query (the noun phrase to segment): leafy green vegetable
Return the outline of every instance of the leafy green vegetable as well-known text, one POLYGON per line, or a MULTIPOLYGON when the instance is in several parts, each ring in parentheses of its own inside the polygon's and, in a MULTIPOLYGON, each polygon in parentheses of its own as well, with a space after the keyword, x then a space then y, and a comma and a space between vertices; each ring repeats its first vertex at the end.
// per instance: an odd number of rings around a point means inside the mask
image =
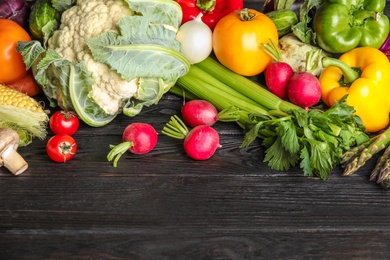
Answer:
POLYGON ((188 63, 184 56, 179 52, 180 46, 177 41, 172 41, 176 35, 174 31, 168 30, 162 25, 149 26, 149 21, 139 16, 124 17, 118 23, 119 33, 109 32, 104 33, 92 39, 86 39, 86 42, 95 60, 108 65, 120 73, 123 77, 129 81, 137 77, 159 77, 163 76, 165 80, 170 80, 173 85, 177 78, 184 74, 188 71, 189 67, 188 63))
POLYGON ((57 11, 61 13, 68 9, 73 5, 75 4, 76 0, 51 0, 52 5, 57 11))
MULTIPOLYGON (((88 16, 82 18, 75 8, 89 8, 89 1, 77 2, 69 0, 52 0, 53 7, 60 12, 64 12, 63 17, 75 17, 84 22, 84 29, 76 34, 76 28, 69 33, 70 37, 76 37, 65 44, 58 38, 62 31, 51 32, 57 25, 48 23, 45 28, 45 35, 52 37, 41 42, 35 41, 27 43, 18 43, 18 50, 22 55, 27 67, 33 69, 35 78, 42 87, 52 106, 58 105, 67 110, 75 110, 81 119, 91 126, 97 127, 102 126, 112 121, 121 112, 129 116, 134 116, 140 113, 142 107, 156 104, 161 98, 175 83, 177 79, 188 72, 190 65, 186 58, 180 53, 180 45, 176 38, 176 32, 180 24, 182 16, 180 5, 173 1, 154 0, 115 2, 118 6, 123 4, 125 9, 127 4, 129 9, 119 13, 124 18, 119 19, 114 27, 109 30, 103 30, 99 27, 91 29, 96 24, 89 24, 95 21, 88 16), (115 110, 106 110, 107 104, 106 97, 112 98, 115 110), (71 13, 65 13, 72 5, 71 13), (114 73, 113 77, 104 75, 109 73, 114 73), (93 33, 101 29, 102 33, 93 33), (88 32, 91 37, 85 37, 88 32), (64 58, 66 52, 68 58, 64 58), (112 86, 118 84, 117 88, 112 86)), ((68 21, 67 26, 74 25, 73 21, 68 21)), ((60 25, 59 30, 65 29, 60 25)))
POLYGON ((292 26, 292 30, 295 36, 299 38, 302 42, 309 44, 315 43, 315 39, 316 37, 315 33, 311 27, 310 24, 312 17, 310 16, 310 12, 316 7, 320 5, 323 1, 324 0, 304 0, 303 4, 300 6, 299 21, 296 25, 292 26))

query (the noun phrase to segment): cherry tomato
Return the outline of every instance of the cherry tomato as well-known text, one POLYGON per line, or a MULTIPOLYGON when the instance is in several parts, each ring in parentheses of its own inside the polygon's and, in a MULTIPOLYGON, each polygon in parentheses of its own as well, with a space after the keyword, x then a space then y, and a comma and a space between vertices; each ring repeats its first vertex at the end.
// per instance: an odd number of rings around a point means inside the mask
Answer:
POLYGON ((18 79, 22 78, 27 72, 26 67, 21 54, 15 50, 18 42, 19 41, 31 41, 31 38, 25 29, 15 22, 9 19, 0 18, 0 64, 2 64, 0 72, 0 81, 4 84, 12 83, 18 79))
POLYGON ((51 129, 54 134, 59 134, 63 133, 65 134, 72 135, 78 130, 79 126, 79 120, 77 116, 74 112, 68 111, 57 111, 50 117, 50 121, 49 124, 51 129))
POLYGON ((233 12, 223 17, 217 24, 213 33, 213 49, 218 61, 228 68, 237 73, 246 76, 254 76, 263 72, 273 59, 260 47, 264 43, 270 43, 270 38, 278 45, 278 33, 275 23, 266 15, 253 9, 246 8, 238 12, 233 12))
POLYGON ((48 155, 53 161, 58 162, 65 162, 71 159, 76 153, 77 149, 77 145, 75 139, 69 135, 65 134, 57 134, 59 135, 55 135, 48 140, 46 147, 46 151, 48 155))

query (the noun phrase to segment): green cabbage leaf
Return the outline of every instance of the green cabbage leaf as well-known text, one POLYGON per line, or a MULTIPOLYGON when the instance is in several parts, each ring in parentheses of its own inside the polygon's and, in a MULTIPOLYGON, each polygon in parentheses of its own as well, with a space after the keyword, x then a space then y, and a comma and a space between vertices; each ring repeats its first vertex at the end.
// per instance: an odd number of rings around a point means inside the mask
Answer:
POLYGON ((117 22, 117 32, 112 31, 106 32, 85 41, 94 59, 99 62, 107 65, 110 69, 115 71, 124 79, 128 81, 138 78, 138 85, 137 94, 123 101, 124 106, 116 114, 107 114, 93 99, 91 93, 94 81, 93 74, 88 70, 83 62, 72 62, 63 58, 53 50, 46 49, 46 45, 38 41, 20 42, 17 48, 22 55, 27 68, 32 68, 37 81, 42 87, 45 94, 50 101, 51 106, 59 105, 64 109, 76 111, 79 117, 87 124, 94 127, 104 126, 110 122, 121 112, 128 116, 134 116, 140 113, 143 107, 158 103, 161 98, 176 82, 178 78, 186 74, 191 66, 188 61, 180 52, 180 45, 176 38, 176 31, 180 25, 182 13, 179 5, 175 1, 154 0, 126 1, 135 14, 134 16, 126 16, 117 22))

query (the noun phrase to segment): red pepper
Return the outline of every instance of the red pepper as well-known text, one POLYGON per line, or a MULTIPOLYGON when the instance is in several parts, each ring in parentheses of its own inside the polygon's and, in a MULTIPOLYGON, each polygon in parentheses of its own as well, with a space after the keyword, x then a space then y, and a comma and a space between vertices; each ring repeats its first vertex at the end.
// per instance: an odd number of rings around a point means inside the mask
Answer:
POLYGON ((212 31, 216 24, 221 18, 234 11, 243 9, 243 0, 175 0, 182 8, 183 15, 182 24, 186 22, 194 19, 201 13, 203 13, 202 20, 205 24, 209 26, 212 31))

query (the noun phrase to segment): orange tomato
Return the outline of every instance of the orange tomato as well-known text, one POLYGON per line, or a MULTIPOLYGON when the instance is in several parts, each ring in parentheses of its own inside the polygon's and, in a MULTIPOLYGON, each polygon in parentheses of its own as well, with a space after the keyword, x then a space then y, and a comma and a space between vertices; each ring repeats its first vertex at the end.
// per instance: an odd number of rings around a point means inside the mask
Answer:
POLYGON ((216 56, 220 63, 226 67, 239 74, 246 76, 253 76, 263 72, 272 61, 271 57, 261 49, 261 45, 265 43, 270 43, 270 37, 277 45, 278 41, 278 32, 275 24, 269 17, 262 13, 253 9, 246 9, 237 12, 233 12, 222 18, 217 24, 213 33, 213 49, 216 56))
POLYGON ((16 48, 18 41, 32 41, 29 35, 25 29, 15 22, 9 19, 0 18, 0 62, 1 66, 0 73, 0 80, 3 84, 7 84, 12 82, 23 77, 27 73, 25 65, 22 58, 21 54, 16 51, 16 48))

